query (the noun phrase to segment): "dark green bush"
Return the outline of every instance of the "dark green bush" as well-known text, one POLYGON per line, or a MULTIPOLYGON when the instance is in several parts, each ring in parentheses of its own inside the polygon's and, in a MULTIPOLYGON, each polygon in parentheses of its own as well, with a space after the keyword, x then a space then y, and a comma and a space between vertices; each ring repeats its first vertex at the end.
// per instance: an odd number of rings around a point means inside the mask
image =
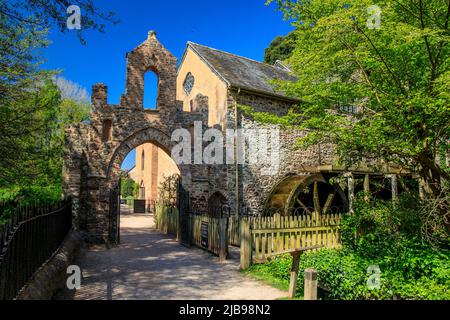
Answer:
POLYGON ((57 185, 55 186, 38 186, 20 187, 0 188, 0 224, 5 222, 10 218, 16 207, 21 206, 26 206, 37 203, 44 204, 49 204, 57 202, 61 200, 62 190, 61 186, 57 185))

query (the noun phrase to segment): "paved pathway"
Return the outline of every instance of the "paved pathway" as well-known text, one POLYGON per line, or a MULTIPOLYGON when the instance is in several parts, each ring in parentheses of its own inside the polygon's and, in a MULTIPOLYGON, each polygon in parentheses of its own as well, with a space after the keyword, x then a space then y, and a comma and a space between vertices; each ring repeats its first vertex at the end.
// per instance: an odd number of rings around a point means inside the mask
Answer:
POLYGON ((160 300, 183 299, 193 300, 224 299, 253 299, 260 300, 286 297, 287 293, 248 278, 238 272, 238 257, 228 260, 224 263, 219 263, 217 258, 195 247, 185 248, 169 237, 160 233, 154 229, 153 217, 148 215, 122 214, 121 223, 121 246, 108 250, 99 246, 82 250, 75 263, 81 267, 83 275, 81 289, 77 291, 65 291, 58 294, 57 299, 84 299, 88 300, 121 299, 145 299, 160 300))

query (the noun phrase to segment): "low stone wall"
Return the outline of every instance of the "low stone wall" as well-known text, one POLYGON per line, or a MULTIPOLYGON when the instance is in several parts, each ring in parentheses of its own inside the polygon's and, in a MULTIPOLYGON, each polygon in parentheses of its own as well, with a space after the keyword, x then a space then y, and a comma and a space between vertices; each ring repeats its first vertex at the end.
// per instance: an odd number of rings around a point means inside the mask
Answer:
POLYGON ((67 268, 73 260, 77 252, 83 243, 83 237, 78 231, 71 230, 58 250, 55 255, 37 270, 27 285, 21 291, 17 299, 20 300, 50 300, 58 289, 64 288, 67 277, 67 268))

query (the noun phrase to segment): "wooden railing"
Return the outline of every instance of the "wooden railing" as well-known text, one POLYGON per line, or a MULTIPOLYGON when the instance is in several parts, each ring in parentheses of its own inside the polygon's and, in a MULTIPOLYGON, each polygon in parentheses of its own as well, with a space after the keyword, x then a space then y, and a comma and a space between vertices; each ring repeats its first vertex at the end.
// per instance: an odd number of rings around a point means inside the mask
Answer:
POLYGON ((223 260, 225 259, 228 253, 227 236, 227 218, 220 218, 210 217, 206 215, 191 215, 192 233, 192 244, 204 249, 218 256, 223 260))
MULTIPOLYGON (((211 217, 207 215, 198 215, 190 213, 189 216, 189 237, 188 245, 192 244, 219 256, 220 260, 225 260, 228 253, 227 220, 227 218, 215 217, 211 217)), ((160 205, 156 207, 155 221, 157 229, 167 234, 175 236, 180 240, 180 229, 179 212, 177 208, 167 207, 163 205, 160 205)))
POLYGON ((240 245, 240 221, 242 217, 234 215, 228 217, 228 241, 230 245, 239 247, 240 245))
POLYGON ((341 246, 340 240, 339 227, 343 217, 343 214, 336 214, 318 215, 313 212, 313 215, 295 216, 281 216, 277 214, 272 217, 250 217, 241 219, 241 266, 244 269, 252 263, 260 263, 266 261, 270 257, 274 255, 296 249, 320 245, 330 248, 337 248, 341 246))

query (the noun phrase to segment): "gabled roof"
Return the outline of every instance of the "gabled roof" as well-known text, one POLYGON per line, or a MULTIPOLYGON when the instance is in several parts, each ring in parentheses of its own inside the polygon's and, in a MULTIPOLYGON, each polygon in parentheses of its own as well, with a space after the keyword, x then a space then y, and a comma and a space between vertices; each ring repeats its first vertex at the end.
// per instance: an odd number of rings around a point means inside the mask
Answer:
POLYGON ((189 41, 183 59, 189 47, 210 67, 210 69, 217 74, 230 88, 237 89, 273 96, 296 101, 301 100, 289 97, 280 92, 274 91, 273 87, 270 83, 271 80, 280 80, 295 81, 296 79, 287 69, 279 66, 273 66, 250 59, 222 51, 198 44, 189 41))

